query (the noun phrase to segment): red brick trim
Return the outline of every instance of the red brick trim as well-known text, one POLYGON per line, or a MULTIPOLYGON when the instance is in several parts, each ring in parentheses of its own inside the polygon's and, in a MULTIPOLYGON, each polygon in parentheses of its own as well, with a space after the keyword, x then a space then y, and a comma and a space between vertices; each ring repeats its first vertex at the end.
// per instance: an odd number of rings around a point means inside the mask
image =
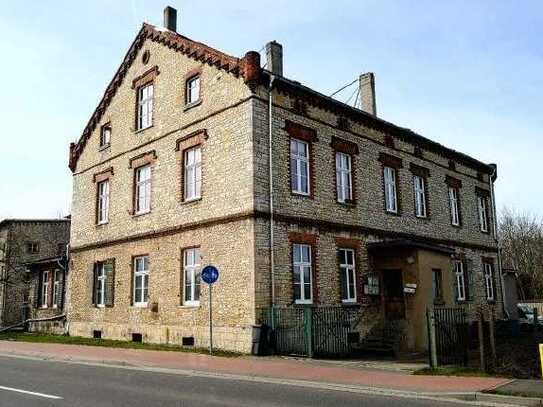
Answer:
POLYGON ((143 166, 149 164, 153 164, 156 160, 157 156, 156 154, 156 150, 153 150, 146 152, 129 159, 129 167, 130 169, 134 168, 135 169, 143 166))
POLYGON ((158 76, 160 72, 159 71, 158 66, 153 67, 137 77, 132 81, 132 89, 137 89, 154 81, 157 76, 158 76))
POLYGON ((357 200, 356 197, 357 190, 356 163, 356 158, 353 154, 345 153, 350 155, 351 161, 351 191, 352 199, 346 199, 345 202, 338 202, 338 186, 336 157, 336 153, 343 151, 336 150, 332 150, 332 159, 334 175, 334 198, 336 203, 343 205, 352 206, 356 205, 357 200))
POLYGON ((331 146, 334 150, 348 154, 352 155, 356 155, 359 154, 359 149, 357 144, 353 142, 338 138, 334 136, 332 136, 331 146))
MULTIPOLYGON (((364 286, 364 278, 361 265, 361 257, 363 242, 361 239, 357 239, 340 237, 335 237, 336 249, 339 255, 339 249, 350 249, 354 250, 355 260, 355 274, 356 282, 355 280, 356 292, 356 303, 360 304, 364 295, 363 284, 364 286)), ((338 294, 339 302, 342 303, 341 292, 341 275, 339 275, 338 294)), ((338 255, 337 266, 337 270, 340 274, 339 264, 339 256, 338 255)))
POLYGON ((315 234, 311 234, 303 232, 296 232, 292 231, 288 233, 288 238, 291 243, 295 243, 312 245, 316 245, 318 238, 319 237, 315 234))
POLYGON ((301 197, 305 197, 313 199, 315 195, 315 164, 313 147, 313 142, 310 140, 298 137, 291 136, 288 141, 288 152, 287 169, 289 176, 289 188, 291 195, 301 197), (292 190, 292 176, 290 144, 292 138, 298 139, 304 141, 308 143, 309 165, 309 195, 299 193, 292 190))
POLYGON ((460 179, 452 177, 453 176, 446 175, 445 182, 449 187, 457 188, 458 189, 462 188, 462 182, 460 179))
POLYGON ((284 128, 291 137, 299 139, 305 141, 310 142, 316 142, 318 141, 317 137, 316 130, 287 120, 285 122, 285 128, 284 128))
MULTIPOLYGON (((306 232, 288 232, 289 246, 289 255, 291 274, 291 278, 294 274, 292 252, 293 254, 293 244, 305 244, 311 246, 312 285, 312 304, 316 306, 319 302, 319 254, 317 246, 318 240, 318 235, 305 233, 306 232)), ((294 282, 292 278, 292 293, 293 303, 295 302, 294 295, 294 282)))
POLYGON ((430 177, 430 170, 427 168, 418 165, 413 163, 410 163, 410 171, 415 175, 419 176, 423 178, 427 178, 430 177))
MULTIPOLYGON (((398 165, 398 162, 393 160, 391 161, 388 159, 391 157, 395 159, 397 157, 389 156, 382 161, 381 175, 383 207, 385 214, 393 216, 401 216, 402 210, 402 200, 400 178, 400 170, 402 167, 400 158, 399 166, 393 166, 388 164, 398 165), (395 213, 387 210, 386 199, 386 194, 385 175, 384 171, 385 167, 389 167, 395 169, 396 198, 397 204, 397 210, 395 213)), ((382 154, 387 155, 383 153, 382 154)))
POLYGON ((108 167, 108 168, 104 170, 97 173, 93 174, 93 183, 98 183, 104 181, 108 179, 114 175, 113 167, 108 167))
POLYGON ((181 137, 176 140, 176 146, 175 151, 182 152, 182 151, 200 144, 203 144, 209 137, 206 129, 200 129, 187 135, 181 137))
POLYGON ((397 169, 403 168, 403 162, 401 158, 390 155, 386 153, 381 152, 379 155, 379 161, 385 166, 386 166, 397 169))
POLYGON ((183 98, 185 106, 196 104, 201 101, 202 97, 202 66, 192 69, 185 74, 184 79, 184 98, 183 98), (200 85, 199 89, 198 100, 194 101, 189 104, 188 99, 188 82, 198 76, 200 80, 200 85))
MULTIPOLYGON (((417 217, 417 219, 424 220, 428 220, 431 218, 430 197, 428 177, 430 177, 430 171, 428 168, 422 167, 413 163, 410 163, 410 170, 413 176, 418 176, 424 179, 425 204, 426 206, 426 217, 417 217)), ((412 179, 414 213, 416 218, 416 199, 415 190, 414 179, 412 179)))

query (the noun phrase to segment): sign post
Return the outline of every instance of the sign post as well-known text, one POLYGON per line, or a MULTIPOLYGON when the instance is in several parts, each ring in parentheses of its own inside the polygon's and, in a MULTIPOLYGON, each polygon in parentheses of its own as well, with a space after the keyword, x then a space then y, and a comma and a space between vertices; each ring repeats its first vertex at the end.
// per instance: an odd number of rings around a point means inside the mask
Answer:
POLYGON ((202 271, 201 276, 203 281, 208 284, 209 288, 209 349, 209 353, 212 354, 213 350, 213 338, 212 309, 212 285, 217 281, 219 276, 219 272, 217 268, 212 265, 207 265, 202 271))

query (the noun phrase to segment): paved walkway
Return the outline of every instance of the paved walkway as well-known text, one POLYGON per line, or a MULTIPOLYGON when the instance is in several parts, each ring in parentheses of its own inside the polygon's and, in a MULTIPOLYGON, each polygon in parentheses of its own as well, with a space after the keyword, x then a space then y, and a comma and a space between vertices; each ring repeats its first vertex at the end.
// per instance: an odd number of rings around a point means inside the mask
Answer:
POLYGON ((506 384, 510 380, 496 378, 426 376, 414 376, 404 372, 385 371, 357 366, 352 367, 322 363, 305 363, 292 359, 245 357, 233 358, 215 357, 201 354, 178 352, 125 349, 72 345, 0 341, 0 354, 8 354, 52 359, 114 364, 122 364, 132 366, 188 370, 268 378, 311 381, 332 384, 350 385, 382 388, 403 391, 412 391, 430 393, 476 392, 506 384))

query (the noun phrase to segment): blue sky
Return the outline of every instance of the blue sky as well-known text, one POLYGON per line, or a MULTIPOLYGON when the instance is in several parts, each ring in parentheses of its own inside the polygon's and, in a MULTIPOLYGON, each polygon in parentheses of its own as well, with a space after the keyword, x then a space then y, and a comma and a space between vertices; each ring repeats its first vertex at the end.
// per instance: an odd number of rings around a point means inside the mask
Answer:
POLYGON ((285 74, 324 93, 330 94, 365 71, 376 73, 378 115, 486 162, 497 162, 499 169, 497 189, 499 207, 506 206, 543 216, 543 190, 541 179, 541 160, 543 121, 543 1, 516 1, 342 1, 326 2, 277 0, 273 2, 223 1, 172 1, 168 3, 144 0, 75 2, 71 1, 39 1, 11 2, 0 0, 0 74, 3 79, 0 101, 0 118, 3 125, 0 135, 0 217, 53 217, 70 213, 71 175, 67 167, 68 144, 77 139, 143 21, 161 25, 163 6, 170 4, 179 10, 178 30, 183 34, 237 56, 242 56, 248 49, 260 50, 270 39, 283 43, 285 74))

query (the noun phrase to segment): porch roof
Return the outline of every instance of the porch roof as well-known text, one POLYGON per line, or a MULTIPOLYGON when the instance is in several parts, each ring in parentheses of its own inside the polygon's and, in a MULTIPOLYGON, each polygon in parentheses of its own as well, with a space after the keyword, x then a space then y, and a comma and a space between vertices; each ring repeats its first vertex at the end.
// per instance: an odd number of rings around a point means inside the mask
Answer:
POLYGON ((376 253, 381 252, 386 250, 401 249, 419 249, 437 252, 442 253, 448 255, 454 254, 455 250, 449 247, 426 242, 422 241, 418 241, 409 239, 394 239, 378 242, 368 243, 367 246, 368 251, 376 253))
POLYGON ((62 262, 63 258, 62 256, 55 256, 57 257, 52 257, 40 259, 30 262, 24 264, 27 268, 28 270, 32 271, 41 266, 58 265, 58 262, 62 262))

